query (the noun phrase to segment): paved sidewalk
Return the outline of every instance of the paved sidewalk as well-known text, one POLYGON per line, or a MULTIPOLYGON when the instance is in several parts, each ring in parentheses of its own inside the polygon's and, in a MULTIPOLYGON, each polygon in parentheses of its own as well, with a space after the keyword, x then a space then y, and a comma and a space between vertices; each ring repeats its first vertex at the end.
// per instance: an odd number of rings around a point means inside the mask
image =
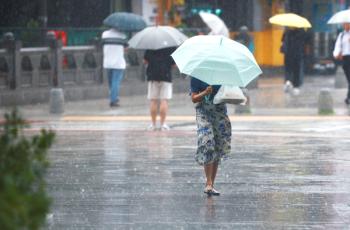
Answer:
MULTIPOLYGON (((305 78, 305 82, 301 90, 300 95, 294 96, 290 93, 283 92, 283 80, 282 76, 268 77, 263 77, 259 79, 259 88, 249 90, 251 111, 252 115, 318 115, 317 104, 319 92, 322 88, 330 88, 334 101, 335 115, 349 115, 349 107, 345 106, 344 99, 346 92, 346 88, 338 89, 334 88, 334 76, 310 76, 305 78)), ((59 119, 65 116, 100 116, 145 115, 149 115, 148 101, 145 95, 137 96, 121 97, 121 106, 117 108, 109 108, 107 99, 70 102, 65 103, 65 113, 61 115, 53 115, 49 113, 49 108, 47 104, 43 104, 28 106, 21 106, 20 110, 28 119, 59 119)), ((170 107, 169 116, 188 115, 194 115, 193 105, 187 92, 175 94, 173 98, 170 102, 170 107)), ((229 113, 233 116, 235 106, 229 105, 229 113)), ((10 108, 0 108, 0 115, 6 111, 10 111, 10 108)))
POLYGON ((76 120, 59 120, 34 123, 27 133, 35 133, 42 127, 49 127, 55 129, 58 138, 49 155, 51 165, 48 176, 48 188, 53 204, 48 218, 47 229, 143 229, 147 230, 210 229, 268 229, 295 230, 309 229, 344 230, 350 227, 350 154, 350 134, 349 117, 339 116, 324 117, 318 116, 280 116, 276 117, 244 116, 235 116, 232 120, 232 150, 229 159, 220 166, 215 187, 222 192, 221 197, 207 197, 203 192, 205 179, 203 169, 195 163, 194 158, 196 147, 196 127, 194 123, 177 116, 176 125, 169 131, 144 131, 148 122, 144 120, 119 120, 114 116, 97 116, 100 120, 83 120, 78 116, 73 116, 76 120))

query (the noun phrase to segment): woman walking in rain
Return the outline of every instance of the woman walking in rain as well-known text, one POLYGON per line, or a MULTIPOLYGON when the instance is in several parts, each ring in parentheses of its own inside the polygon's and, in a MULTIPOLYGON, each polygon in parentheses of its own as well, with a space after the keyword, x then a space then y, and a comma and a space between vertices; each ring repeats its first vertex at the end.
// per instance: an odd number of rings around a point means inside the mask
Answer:
MULTIPOLYGON (((203 165, 206 178, 206 184, 204 192, 210 195, 221 195, 214 187, 218 167, 222 159, 227 157, 231 150, 231 124, 227 114, 227 109, 225 103, 214 104, 213 99, 218 92, 221 85, 230 85, 238 87, 244 87, 250 82, 261 74, 262 72, 251 52, 243 45, 223 36, 217 36, 204 35, 200 36, 195 36, 187 40, 171 55, 176 63, 181 73, 191 76, 191 98, 193 103, 196 103, 196 115, 198 144, 195 159, 199 165, 203 165)), ((233 96, 227 99, 236 99, 233 96)))
POLYGON ((196 103, 196 116, 197 128, 198 144, 195 159, 199 165, 203 165, 206 178, 206 185, 203 193, 210 195, 221 195, 214 187, 214 184, 219 164, 222 158, 226 157, 231 149, 231 124, 227 114, 226 104, 223 103, 219 104, 213 104, 213 99, 220 87, 220 85, 216 85, 210 86, 204 82, 192 77, 191 80, 191 94, 192 102, 196 103))

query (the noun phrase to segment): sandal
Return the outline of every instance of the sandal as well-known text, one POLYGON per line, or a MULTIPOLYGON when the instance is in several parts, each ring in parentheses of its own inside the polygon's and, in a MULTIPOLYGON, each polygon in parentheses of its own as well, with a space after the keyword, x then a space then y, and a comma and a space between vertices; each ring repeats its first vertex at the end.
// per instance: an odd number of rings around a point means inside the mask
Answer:
POLYGON ((221 195, 219 194, 221 193, 213 188, 210 190, 211 194, 212 195, 217 196, 221 195))

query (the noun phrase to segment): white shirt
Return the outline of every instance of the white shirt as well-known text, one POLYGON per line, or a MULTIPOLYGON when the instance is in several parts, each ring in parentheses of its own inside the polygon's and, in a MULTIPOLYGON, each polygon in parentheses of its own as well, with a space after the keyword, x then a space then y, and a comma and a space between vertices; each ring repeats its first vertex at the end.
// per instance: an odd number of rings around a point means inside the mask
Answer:
POLYGON ((333 53, 333 56, 336 57, 339 55, 346 56, 346 55, 350 55, 350 31, 342 31, 338 36, 335 45, 333 53))
MULTIPOLYGON (((113 44, 107 44, 103 45, 103 66, 104 68, 117 69, 124 69, 126 68, 126 64, 124 56, 124 49, 123 45, 113 44)), ((114 38, 125 39, 126 37, 124 34, 114 29, 109 29, 111 30, 104 31, 102 34, 102 39, 114 38)))

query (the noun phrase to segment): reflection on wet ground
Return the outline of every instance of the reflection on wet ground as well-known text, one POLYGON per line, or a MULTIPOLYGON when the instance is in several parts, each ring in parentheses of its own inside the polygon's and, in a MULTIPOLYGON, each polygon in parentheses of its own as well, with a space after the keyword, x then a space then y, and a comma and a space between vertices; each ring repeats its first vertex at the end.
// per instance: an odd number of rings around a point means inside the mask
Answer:
POLYGON ((49 155, 52 163, 48 178, 49 191, 54 200, 47 228, 52 229, 347 229, 350 225, 350 154, 350 131, 347 120, 323 121, 278 120, 248 121, 233 121, 232 156, 224 162, 219 170, 216 187, 223 193, 218 197, 206 197, 203 192, 204 180, 202 168, 195 164, 193 157, 196 146, 195 125, 175 126, 170 132, 149 132, 142 130, 148 124, 140 122, 108 122, 92 125, 86 122, 70 123, 67 131, 65 122, 56 122, 58 140, 49 155), (97 128, 82 131, 80 127, 93 127, 97 128))

